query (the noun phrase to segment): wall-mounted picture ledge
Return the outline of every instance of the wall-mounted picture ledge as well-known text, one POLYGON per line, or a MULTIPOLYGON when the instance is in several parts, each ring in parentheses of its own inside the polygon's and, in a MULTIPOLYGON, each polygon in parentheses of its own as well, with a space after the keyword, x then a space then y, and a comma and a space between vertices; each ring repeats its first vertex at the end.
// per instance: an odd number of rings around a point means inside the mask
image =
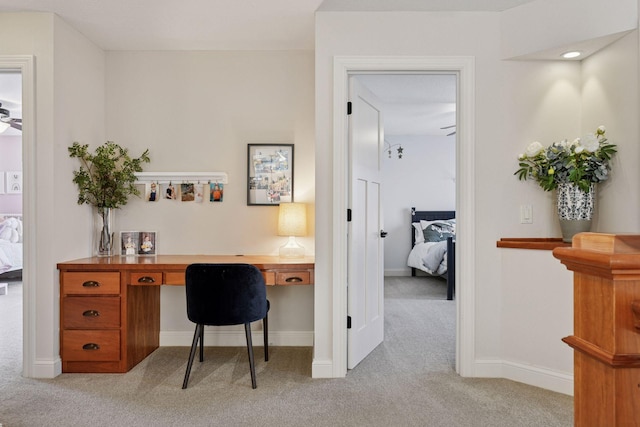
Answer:
POLYGON ((226 184, 228 183, 228 175, 224 172, 140 172, 135 174, 137 178, 137 183, 141 184, 154 182, 162 184, 165 183, 179 183, 184 182, 197 183, 199 182, 204 183, 208 182, 226 184))

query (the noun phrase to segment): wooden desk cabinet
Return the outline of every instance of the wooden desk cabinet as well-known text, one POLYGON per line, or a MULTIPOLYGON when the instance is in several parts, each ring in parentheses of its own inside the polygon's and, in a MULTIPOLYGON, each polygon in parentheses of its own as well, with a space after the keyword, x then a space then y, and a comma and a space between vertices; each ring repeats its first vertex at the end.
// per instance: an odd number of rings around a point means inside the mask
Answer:
POLYGON ((313 285, 314 271, 314 261, 310 256, 300 260, 286 260, 271 256, 160 255, 155 257, 123 257, 89 258, 59 263, 61 305, 60 309, 61 341, 60 345, 63 372, 105 372, 122 373, 128 371, 152 352, 159 346, 160 321, 160 285, 184 285, 185 268, 191 263, 251 263, 261 270, 268 286, 283 285, 313 285))

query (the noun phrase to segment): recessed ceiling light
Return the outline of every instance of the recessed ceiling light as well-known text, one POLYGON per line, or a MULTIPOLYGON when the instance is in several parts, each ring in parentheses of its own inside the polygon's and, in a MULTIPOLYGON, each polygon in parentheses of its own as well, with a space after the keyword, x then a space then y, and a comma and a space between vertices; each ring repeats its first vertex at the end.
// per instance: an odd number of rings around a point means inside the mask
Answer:
POLYGON ((562 57, 566 59, 570 59, 578 57, 582 54, 581 53, 580 51, 570 51, 562 54, 562 57))

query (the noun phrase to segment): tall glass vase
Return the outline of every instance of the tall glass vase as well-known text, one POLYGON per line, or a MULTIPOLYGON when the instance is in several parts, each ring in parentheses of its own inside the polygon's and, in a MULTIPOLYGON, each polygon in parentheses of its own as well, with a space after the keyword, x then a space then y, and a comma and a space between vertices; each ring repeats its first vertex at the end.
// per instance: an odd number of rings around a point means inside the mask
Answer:
POLYGON ((112 256, 116 254, 116 251, 113 227, 114 215, 114 209, 103 207, 96 207, 94 218, 94 246, 96 255, 100 257, 112 256))
POLYGON ((563 238, 564 242, 571 243, 574 235, 581 232, 586 232, 590 231, 595 204, 595 183, 591 184, 589 190, 585 192, 576 185, 572 183, 560 183, 557 188, 557 210, 563 238))

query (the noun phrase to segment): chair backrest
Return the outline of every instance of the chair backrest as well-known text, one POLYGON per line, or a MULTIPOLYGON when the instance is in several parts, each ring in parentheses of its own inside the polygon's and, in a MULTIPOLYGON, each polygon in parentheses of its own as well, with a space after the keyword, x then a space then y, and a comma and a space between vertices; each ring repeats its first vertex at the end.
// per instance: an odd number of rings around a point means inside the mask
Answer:
POLYGON ((242 324, 263 319, 267 313, 266 289, 264 279, 259 269, 249 264, 208 264, 201 263, 189 265, 186 270, 186 286, 187 312, 189 320, 197 324, 214 325, 231 325, 242 324))

